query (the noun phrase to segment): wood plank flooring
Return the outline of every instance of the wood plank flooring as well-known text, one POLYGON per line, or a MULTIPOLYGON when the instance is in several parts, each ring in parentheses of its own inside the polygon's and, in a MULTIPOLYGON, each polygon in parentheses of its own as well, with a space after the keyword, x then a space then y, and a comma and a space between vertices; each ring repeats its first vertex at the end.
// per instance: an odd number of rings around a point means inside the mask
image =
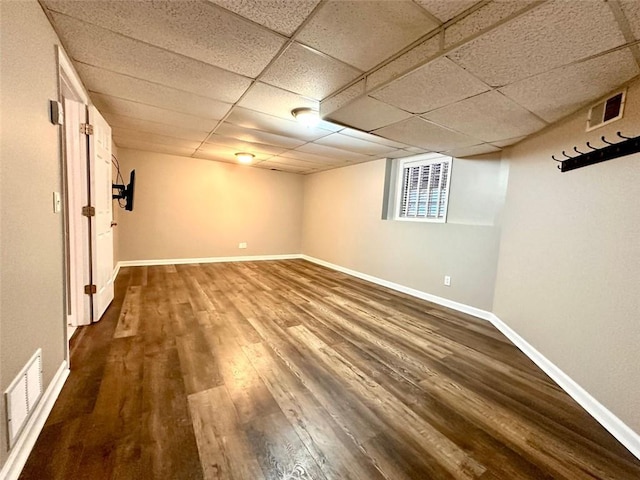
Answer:
POLYGON ((116 298, 99 323, 79 330, 72 349, 72 372, 21 475, 20 479, 186 479, 263 480, 568 479, 640 479, 640 460, 636 459, 489 323, 299 260, 123 268, 116 281, 116 298))

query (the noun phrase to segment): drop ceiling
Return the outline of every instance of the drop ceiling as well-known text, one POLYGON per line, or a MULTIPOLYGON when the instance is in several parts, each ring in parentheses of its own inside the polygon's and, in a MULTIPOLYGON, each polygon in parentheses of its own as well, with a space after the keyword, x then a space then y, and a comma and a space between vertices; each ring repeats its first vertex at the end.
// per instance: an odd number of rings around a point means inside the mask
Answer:
POLYGON ((636 0, 482 0, 389 0, 385 1, 349 0, 72 1, 40 0, 97 108, 112 126, 114 142, 120 147, 235 163, 235 152, 253 152, 255 167, 305 174, 386 157, 396 158, 434 151, 462 157, 496 151, 516 142, 592 102, 640 74, 640 2, 636 0), (319 110, 324 121, 310 129, 295 122, 290 112, 299 106, 319 110))

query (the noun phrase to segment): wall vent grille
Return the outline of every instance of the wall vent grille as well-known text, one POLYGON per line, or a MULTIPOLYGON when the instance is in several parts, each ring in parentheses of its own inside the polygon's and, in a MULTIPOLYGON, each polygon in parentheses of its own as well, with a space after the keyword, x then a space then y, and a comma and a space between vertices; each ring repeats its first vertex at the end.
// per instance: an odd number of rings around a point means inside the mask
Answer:
POLYGON ((592 106, 589 112, 586 131, 590 131, 620 119, 623 115, 626 96, 626 90, 624 90, 614 94, 598 104, 592 106))
POLYGON ((42 396, 43 391, 42 386, 42 350, 38 349, 5 391, 5 400, 8 438, 9 449, 15 444, 15 442, 24 428, 32 413, 42 396))

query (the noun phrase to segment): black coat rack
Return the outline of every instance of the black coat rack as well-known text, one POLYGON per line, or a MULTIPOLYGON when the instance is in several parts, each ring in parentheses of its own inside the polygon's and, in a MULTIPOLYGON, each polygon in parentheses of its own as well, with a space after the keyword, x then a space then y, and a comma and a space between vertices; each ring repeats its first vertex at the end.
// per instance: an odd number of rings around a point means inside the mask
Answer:
POLYGON ((592 150, 588 152, 581 152, 574 145, 573 149, 578 155, 573 157, 569 156, 565 151, 561 151, 565 159, 559 159, 552 155, 552 159, 560 163, 557 167, 561 172, 565 172, 586 166, 591 165, 612 159, 640 152, 640 136, 636 137, 627 137, 622 135, 621 132, 617 132, 617 136, 623 140, 616 143, 608 142, 603 135, 601 139, 607 146, 600 148, 596 148, 586 141, 586 146, 592 150))

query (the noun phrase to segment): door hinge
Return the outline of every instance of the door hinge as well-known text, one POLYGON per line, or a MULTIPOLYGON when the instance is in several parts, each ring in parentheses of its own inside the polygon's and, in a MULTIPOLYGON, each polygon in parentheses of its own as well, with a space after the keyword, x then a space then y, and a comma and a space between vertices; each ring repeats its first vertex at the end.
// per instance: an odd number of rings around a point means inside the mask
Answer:
POLYGON ((89 135, 93 135, 93 125, 85 123, 81 123, 80 126, 80 133, 82 134, 89 135))
POLYGON ((96 294, 97 293, 97 289, 95 284, 91 284, 89 285, 85 285, 84 288, 84 293, 88 295, 96 294))
POLYGON ((82 209, 82 215, 86 217, 91 217, 95 216, 95 207, 91 206, 83 206, 82 209))

